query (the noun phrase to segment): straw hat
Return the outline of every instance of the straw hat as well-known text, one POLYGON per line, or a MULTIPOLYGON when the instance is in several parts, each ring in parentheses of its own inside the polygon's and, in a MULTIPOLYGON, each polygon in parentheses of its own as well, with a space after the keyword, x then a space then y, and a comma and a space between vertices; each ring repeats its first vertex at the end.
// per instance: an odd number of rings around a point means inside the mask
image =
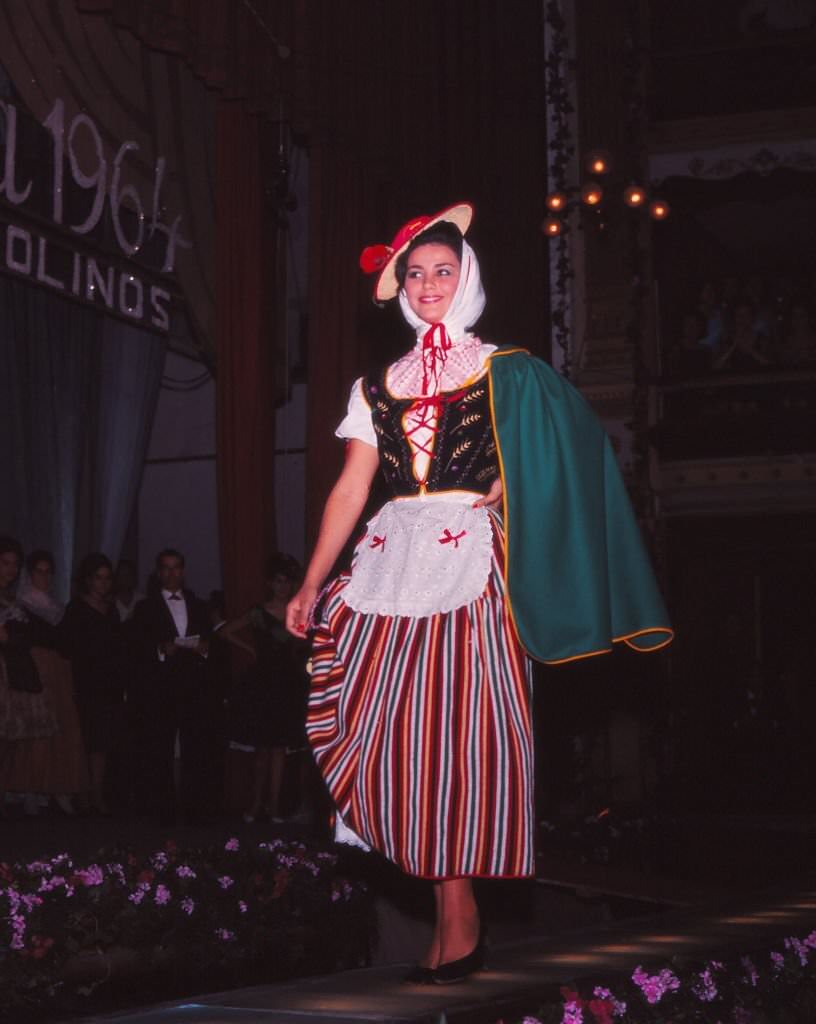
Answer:
POLYGON ((421 215, 413 219, 401 227, 390 245, 377 245, 365 247, 360 257, 360 267, 366 274, 379 273, 374 290, 374 300, 384 301, 397 295, 399 287, 395 271, 396 260, 410 245, 417 236, 439 222, 448 221, 456 225, 464 237, 473 218, 473 206, 468 203, 460 203, 449 207, 432 216, 421 215))

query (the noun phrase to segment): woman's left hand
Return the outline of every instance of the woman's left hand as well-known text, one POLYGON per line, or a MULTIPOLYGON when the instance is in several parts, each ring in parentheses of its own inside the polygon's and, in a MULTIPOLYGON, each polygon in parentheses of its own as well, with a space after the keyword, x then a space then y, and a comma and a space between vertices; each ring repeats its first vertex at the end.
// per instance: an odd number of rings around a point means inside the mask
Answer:
POLYGON ((480 507, 499 508, 501 505, 503 497, 503 491, 501 478, 497 476, 486 495, 474 502, 473 507, 476 508, 480 507))

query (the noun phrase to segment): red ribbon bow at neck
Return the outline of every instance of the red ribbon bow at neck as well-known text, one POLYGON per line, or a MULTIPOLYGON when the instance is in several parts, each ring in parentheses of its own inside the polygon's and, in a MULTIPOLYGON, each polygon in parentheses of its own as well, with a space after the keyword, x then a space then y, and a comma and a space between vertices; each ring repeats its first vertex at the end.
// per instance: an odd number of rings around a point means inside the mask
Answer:
POLYGON ((422 354, 423 376, 422 385, 423 395, 427 395, 431 382, 436 390, 447 359, 447 354, 453 344, 443 323, 433 324, 424 335, 422 341, 422 354))

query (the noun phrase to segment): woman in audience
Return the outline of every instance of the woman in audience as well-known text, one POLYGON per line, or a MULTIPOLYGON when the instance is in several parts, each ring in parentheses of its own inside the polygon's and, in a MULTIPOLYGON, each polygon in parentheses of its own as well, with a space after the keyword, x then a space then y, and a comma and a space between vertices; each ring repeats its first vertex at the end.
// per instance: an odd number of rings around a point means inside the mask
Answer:
POLYGON ((113 601, 113 568, 107 556, 94 552, 83 559, 77 572, 77 597, 69 603, 61 626, 65 647, 71 659, 80 717, 90 773, 90 799, 92 809, 102 815, 109 815, 105 792, 109 754, 116 749, 121 739, 124 712, 125 674, 126 667, 119 616, 113 601))
POLYGON ((58 729, 48 685, 49 660, 40 656, 43 642, 47 642, 48 627, 32 617, 17 600, 15 590, 23 559, 22 547, 14 538, 0 536, 0 795, 13 794, 22 797, 25 814, 33 815, 39 812, 41 797, 49 788, 49 741, 58 729))
MULTIPOLYGON (((51 740, 48 761, 50 768, 50 781, 48 789, 56 806, 64 813, 70 815, 74 813, 72 797, 87 790, 87 771, 70 667, 65 658, 53 650, 43 647, 38 649, 37 658, 41 664, 44 660, 48 662, 45 673, 49 681, 49 690, 58 728, 51 740)), ((64 615, 65 606, 52 595, 51 588, 55 571, 54 556, 46 550, 36 549, 27 556, 18 592, 17 599, 34 618, 56 627, 64 615)))
POLYGON ((25 567, 18 590, 17 599, 26 609, 38 618, 53 626, 58 624, 64 613, 64 605, 55 598, 51 592, 55 569, 54 556, 48 551, 39 549, 31 552, 25 560, 25 567))
POLYGON ((128 559, 123 559, 118 562, 114 579, 113 591, 117 610, 122 623, 129 621, 133 614, 136 604, 146 596, 138 590, 138 576, 135 563, 128 559))
POLYGON ((286 605, 297 587, 302 572, 295 559, 283 554, 275 554, 268 560, 265 573, 266 599, 239 618, 228 623, 219 631, 222 638, 248 654, 254 663, 238 686, 231 702, 235 718, 230 739, 255 748, 255 758, 252 800, 244 816, 246 823, 254 822, 267 808, 272 822, 280 821, 280 799, 287 749, 305 747, 305 720, 308 683, 305 667, 308 650, 307 645, 290 635, 285 628, 286 605))

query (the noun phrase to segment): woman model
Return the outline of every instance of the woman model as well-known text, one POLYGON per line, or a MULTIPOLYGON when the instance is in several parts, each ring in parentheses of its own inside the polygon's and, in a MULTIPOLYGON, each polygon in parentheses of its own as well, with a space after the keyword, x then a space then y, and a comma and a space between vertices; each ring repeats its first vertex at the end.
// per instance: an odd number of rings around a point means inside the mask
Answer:
POLYGON ((473 214, 469 204, 459 204, 431 217, 420 217, 401 228, 391 246, 369 247, 360 258, 363 270, 378 271, 375 300, 396 298, 417 342, 405 357, 355 382, 347 416, 336 432, 348 441, 346 464, 326 503, 317 544, 300 590, 288 606, 287 625, 296 636, 306 635, 321 586, 363 510, 375 472, 381 468, 394 496, 372 519, 356 547, 351 572, 334 579, 320 602, 314 637, 312 682, 306 731, 337 808, 338 839, 350 832, 410 873, 434 881, 436 925, 430 948, 407 980, 441 984, 460 981, 482 966, 482 939, 472 877, 526 877, 534 873, 530 655, 550 663, 610 650, 617 640, 645 650, 662 646, 672 636, 606 435, 577 392, 550 368, 521 349, 484 344, 470 331, 486 305, 476 256, 464 238, 473 214))
POLYGON ((301 568, 292 557, 277 552, 269 558, 265 567, 266 600, 238 618, 224 625, 220 631, 221 637, 249 655, 254 663, 244 676, 231 701, 234 713, 231 738, 255 748, 252 801, 244 816, 245 823, 252 823, 267 809, 272 823, 282 822, 280 802, 287 750, 305 747, 304 726, 306 694, 308 686, 305 664, 308 651, 306 645, 287 634, 285 626, 286 607, 301 577, 301 568), (250 640, 244 639, 244 633, 250 633, 250 640))

